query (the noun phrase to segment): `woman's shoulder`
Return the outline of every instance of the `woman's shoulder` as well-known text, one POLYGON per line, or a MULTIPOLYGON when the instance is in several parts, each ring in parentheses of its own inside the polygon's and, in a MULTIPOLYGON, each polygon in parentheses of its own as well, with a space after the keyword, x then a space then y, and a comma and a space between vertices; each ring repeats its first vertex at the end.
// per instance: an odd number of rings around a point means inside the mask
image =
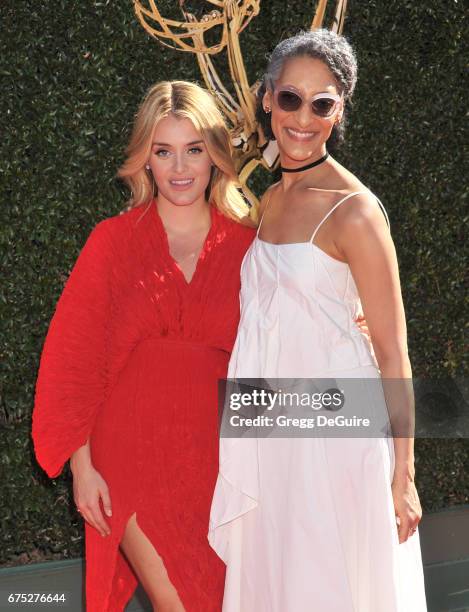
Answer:
POLYGON ((380 202, 377 197, 367 186, 351 173, 347 171, 347 175, 338 174, 326 185, 319 187, 308 185, 301 185, 297 191, 291 194, 292 198, 314 207, 318 206, 326 212, 334 212, 334 221, 337 225, 372 222, 383 215, 380 202))
POLYGON ((118 240, 128 237, 138 226, 139 222, 145 215, 149 213, 149 205, 147 203, 123 210, 116 214, 103 219, 97 223, 93 231, 96 231, 118 240))
POLYGON ((138 206, 134 208, 126 210, 98 221, 92 228, 83 246, 82 251, 86 257, 114 261, 125 259, 133 243, 141 243, 141 241, 133 239, 136 227, 138 227, 138 220, 144 212, 145 206, 138 206))
POLYGON ((329 192, 325 191, 324 196, 327 203, 331 208, 337 206, 334 217, 338 223, 364 223, 369 222, 380 216, 383 217, 377 197, 356 175, 340 164, 338 164, 330 178, 331 183, 335 188, 329 192))
POLYGON ((249 222, 253 228, 257 228, 262 217, 264 211, 272 196, 281 183, 279 181, 267 187, 259 200, 252 208, 250 213, 249 222))
POLYGON ((363 185, 356 185, 341 192, 336 203, 340 203, 335 214, 337 224, 346 226, 350 229, 354 227, 367 227, 381 225, 382 223, 389 224, 388 218, 383 206, 377 196, 369 189, 363 185))
POLYGON ((258 209, 260 216, 262 216, 264 210, 267 205, 274 194, 280 186, 281 181, 277 181, 268 187, 263 194, 259 202, 258 209))

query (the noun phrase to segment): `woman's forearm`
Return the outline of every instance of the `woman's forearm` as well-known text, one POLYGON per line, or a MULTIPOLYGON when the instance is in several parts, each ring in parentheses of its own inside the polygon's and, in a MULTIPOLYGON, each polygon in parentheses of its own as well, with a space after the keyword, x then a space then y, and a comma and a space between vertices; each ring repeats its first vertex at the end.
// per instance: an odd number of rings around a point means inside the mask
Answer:
POLYGON ((84 445, 79 448, 71 455, 70 462, 70 466, 72 473, 75 473, 77 469, 80 470, 80 469, 92 467, 89 438, 84 445))
POLYGON ((411 366, 407 353, 398 352, 377 357, 378 363, 380 368, 382 381, 391 424, 394 435, 395 465, 394 477, 413 481, 415 476, 414 457, 414 437, 415 413, 411 366))

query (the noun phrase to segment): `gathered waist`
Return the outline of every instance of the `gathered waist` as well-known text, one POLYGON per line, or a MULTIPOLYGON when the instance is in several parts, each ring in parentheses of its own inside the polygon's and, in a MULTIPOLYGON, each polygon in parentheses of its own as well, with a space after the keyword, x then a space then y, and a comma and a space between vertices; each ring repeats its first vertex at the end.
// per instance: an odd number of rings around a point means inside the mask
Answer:
POLYGON ((110 394, 120 379, 127 381, 128 376, 133 380, 137 372, 143 372, 144 376, 150 373, 154 381, 162 379, 167 384, 172 380, 178 380, 179 385, 182 376, 194 381, 203 383, 225 377, 230 354, 227 350, 201 342, 176 338, 161 337, 155 334, 150 334, 144 337, 114 358, 109 365, 109 378, 108 389, 110 394))
POLYGON ((170 350, 174 347, 174 350, 189 350, 214 352, 223 354, 228 357, 230 353, 225 348, 210 345, 197 341, 153 335, 149 335, 139 341, 138 345, 145 343, 152 343, 163 347, 170 350))

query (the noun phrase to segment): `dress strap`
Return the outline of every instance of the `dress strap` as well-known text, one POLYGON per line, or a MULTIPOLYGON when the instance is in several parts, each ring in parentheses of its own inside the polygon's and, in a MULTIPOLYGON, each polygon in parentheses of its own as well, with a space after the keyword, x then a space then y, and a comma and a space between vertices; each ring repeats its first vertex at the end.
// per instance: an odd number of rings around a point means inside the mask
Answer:
POLYGON ((380 200, 377 196, 373 194, 381 208, 384 214, 388 227, 389 229, 390 227, 390 223, 388 215, 384 206, 380 200))
POLYGON ((257 229, 256 236, 258 236, 261 225, 266 211, 271 199, 271 193, 269 193, 268 196, 266 204, 263 212, 257 229))
MULTIPOLYGON (((326 220, 338 206, 348 199, 355 195, 368 193, 370 192, 364 191, 356 191, 348 194, 335 204, 332 208, 324 217, 317 226, 310 240, 311 244, 315 237, 317 232, 326 220)), ((388 216, 386 211, 383 205, 379 199, 376 195, 372 194, 378 202, 385 216, 388 227, 390 228, 390 224, 388 216)))

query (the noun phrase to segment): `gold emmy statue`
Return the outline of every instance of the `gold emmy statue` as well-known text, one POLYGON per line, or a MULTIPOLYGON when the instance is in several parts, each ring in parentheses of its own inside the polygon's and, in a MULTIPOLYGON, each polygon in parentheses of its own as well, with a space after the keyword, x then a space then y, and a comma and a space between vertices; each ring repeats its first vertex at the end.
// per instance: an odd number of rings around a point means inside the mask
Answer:
MULTIPOLYGON (((155 0, 134 0, 135 13, 145 30, 164 45, 180 51, 195 53, 206 87, 217 100, 228 122, 234 147, 235 161, 244 194, 254 208, 259 201, 247 186, 247 179, 259 164, 272 172, 278 165, 278 150, 275 141, 268 141, 265 136, 261 127, 255 122, 255 95, 260 82, 249 85, 241 51, 239 36, 253 18, 260 13, 260 0, 203 0, 215 8, 198 18, 185 9, 185 0, 176 0, 183 17, 180 21, 163 17, 157 7, 155 0), (210 57, 226 49, 234 96, 227 90, 217 72, 210 57), (212 44, 207 43, 205 39, 207 32, 217 26, 220 33, 219 40, 212 44)), ((334 15, 330 29, 342 33, 346 9, 347 0, 336 0, 334 15)), ((328 0, 319 0, 309 29, 323 28, 328 0)))

